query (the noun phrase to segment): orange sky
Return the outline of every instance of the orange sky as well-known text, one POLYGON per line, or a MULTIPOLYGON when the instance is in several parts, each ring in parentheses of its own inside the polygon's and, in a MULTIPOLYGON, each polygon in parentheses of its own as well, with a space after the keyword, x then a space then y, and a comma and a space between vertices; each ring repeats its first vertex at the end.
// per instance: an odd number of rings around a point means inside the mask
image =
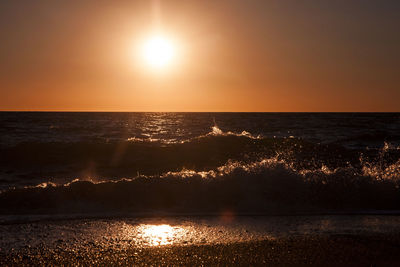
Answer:
POLYGON ((179 45, 175 63, 165 70, 149 71, 139 59, 135 49, 140 39, 152 32, 154 25, 154 1, 10 1, 0 2, 0 110, 119 111, 350 111, 400 111, 400 37, 398 33, 400 5, 398 1, 233 1, 160 1, 160 28, 179 45))

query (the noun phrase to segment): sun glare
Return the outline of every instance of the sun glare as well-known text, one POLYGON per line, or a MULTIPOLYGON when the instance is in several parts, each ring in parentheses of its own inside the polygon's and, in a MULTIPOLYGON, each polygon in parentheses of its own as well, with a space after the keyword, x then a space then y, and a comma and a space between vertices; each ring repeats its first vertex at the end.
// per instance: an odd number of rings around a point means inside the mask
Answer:
POLYGON ((174 228, 169 225, 164 224, 162 225, 146 225, 142 226, 142 238, 146 240, 150 246, 165 245, 172 244, 176 231, 174 228))
POLYGON ((142 55, 145 61, 150 67, 155 68, 162 68, 167 66, 171 64, 174 58, 175 54, 175 47, 171 40, 163 36, 159 35, 160 36, 153 36, 145 41, 142 48, 142 55))

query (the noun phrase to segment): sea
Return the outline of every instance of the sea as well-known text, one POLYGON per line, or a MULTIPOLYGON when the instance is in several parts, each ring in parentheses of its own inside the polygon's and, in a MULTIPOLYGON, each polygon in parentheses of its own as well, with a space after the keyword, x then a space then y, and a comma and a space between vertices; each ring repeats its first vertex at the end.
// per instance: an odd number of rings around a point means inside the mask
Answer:
POLYGON ((234 214, 305 214, 379 212, 395 212, 400 209, 400 113, 206 113, 86 112, 0 112, 0 215, 40 215, 59 216, 77 214, 84 216, 110 216, 117 214, 224 214, 228 217, 234 214))

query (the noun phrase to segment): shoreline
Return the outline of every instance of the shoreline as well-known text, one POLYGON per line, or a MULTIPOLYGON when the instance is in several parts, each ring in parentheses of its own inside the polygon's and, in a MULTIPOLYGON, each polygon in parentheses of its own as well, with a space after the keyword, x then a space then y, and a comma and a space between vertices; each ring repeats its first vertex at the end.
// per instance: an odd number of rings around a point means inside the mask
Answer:
MULTIPOLYGON (((134 214, 126 213, 116 213, 110 214, 94 213, 90 214, 80 213, 50 214, 12 214, 0 215, 0 225, 33 223, 40 222, 68 221, 75 220, 112 220, 135 219, 167 218, 184 218, 188 217, 195 218, 217 218, 221 216, 221 212, 198 213, 166 212, 155 213, 153 212, 143 212, 134 214)), ((307 217, 330 216, 400 216, 400 210, 362 210, 336 211, 324 210, 320 211, 316 210, 317 211, 298 212, 266 213, 235 213, 234 217, 258 217, 262 218, 279 217, 307 217)))
POLYGON ((318 216, 243 216, 222 218, 218 217, 174 217, 86 219, 42 221, 0 225, 0 265, 12 266, 29 265, 187 265, 195 266, 204 265, 319 265, 343 266, 396 265, 400 264, 400 217, 387 215, 322 215, 318 216))
POLYGON ((114 248, 100 248, 93 244, 88 244, 84 250, 75 250, 69 251, 58 248, 50 249, 43 247, 32 248, 28 247, 21 251, 14 253, 6 253, 0 252, 0 264, 10 266, 25 265, 94 265, 98 266, 107 265, 134 265, 138 266, 163 265, 184 265, 188 266, 211 265, 262 265, 283 266, 304 265, 327 266, 397 266, 400 262, 400 235, 393 236, 381 235, 377 236, 361 235, 342 235, 320 236, 316 235, 290 238, 282 238, 275 240, 252 241, 236 243, 207 245, 173 246, 175 245, 159 247, 122 249, 114 248))

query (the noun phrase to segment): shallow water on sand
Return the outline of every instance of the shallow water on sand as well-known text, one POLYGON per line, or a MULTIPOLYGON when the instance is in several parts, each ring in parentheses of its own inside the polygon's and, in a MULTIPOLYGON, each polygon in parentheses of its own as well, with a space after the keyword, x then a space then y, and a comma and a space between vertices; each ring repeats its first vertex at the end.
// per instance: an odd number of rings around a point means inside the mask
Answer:
POLYGON ((400 232, 400 216, 367 215, 335 216, 277 216, 233 217, 229 216, 219 217, 185 217, 110 219, 75 220, 59 221, 41 221, 17 224, 6 224, 0 225, 0 247, 2 252, 16 251, 35 248, 60 249, 73 252, 77 250, 82 251, 88 248, 111 249, 117 250, 122 249, 166 246, 176 246, 226 244, 232 243, 302 236, 329 235, 391 234, 400 232))

